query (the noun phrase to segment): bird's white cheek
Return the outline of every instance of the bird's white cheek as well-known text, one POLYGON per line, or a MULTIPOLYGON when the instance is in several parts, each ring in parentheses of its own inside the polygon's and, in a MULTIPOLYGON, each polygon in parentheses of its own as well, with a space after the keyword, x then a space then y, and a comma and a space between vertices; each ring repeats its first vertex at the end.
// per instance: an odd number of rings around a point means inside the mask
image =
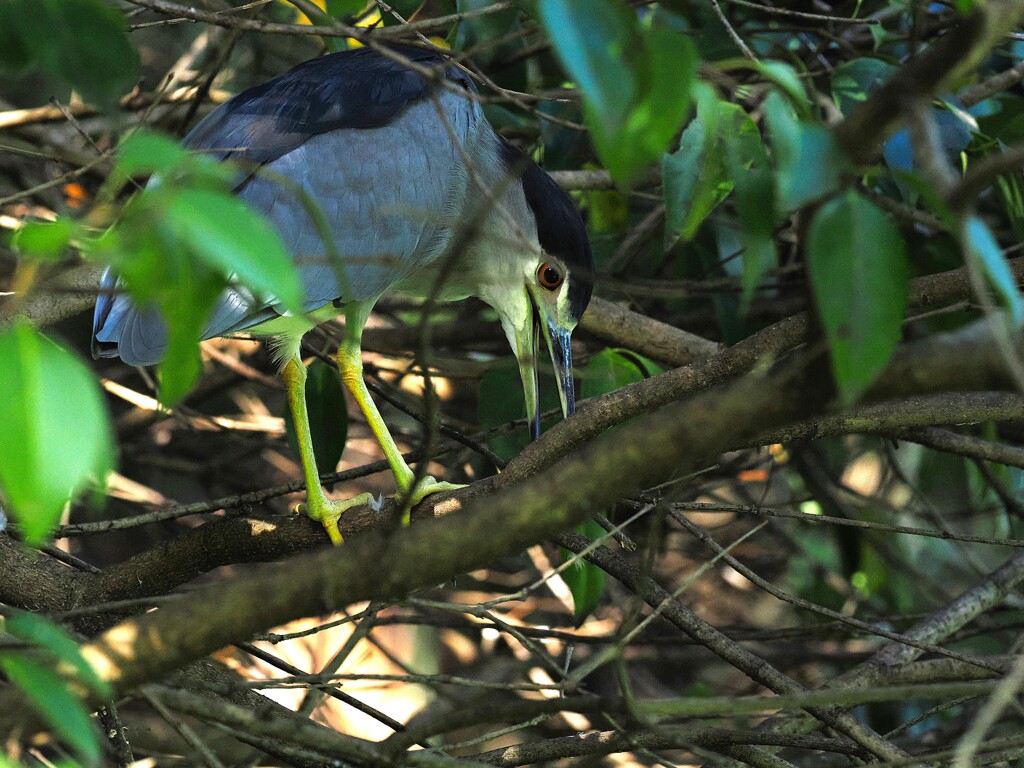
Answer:
POLYGON ((531 354, 532 350, 528 349, 520 349, 520 345, 530 343, 526 340, 532 339, 532 318, 530 308, 524 297, 524 302, 520 304, 494 307, 498 314, 508 342, 517 357, 527 354, 531 354))

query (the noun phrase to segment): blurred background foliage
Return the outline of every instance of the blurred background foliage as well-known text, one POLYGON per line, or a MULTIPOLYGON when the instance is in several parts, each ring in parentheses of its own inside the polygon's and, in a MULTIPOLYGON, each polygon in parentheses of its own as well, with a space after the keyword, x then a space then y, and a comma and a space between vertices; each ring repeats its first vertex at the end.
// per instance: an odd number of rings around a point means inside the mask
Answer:
MULTIPOLYGON (((906 117, 866 149, 837 128, 948 32, 1002 5, 973 0, 666 1, 492 0, 107 2, 103 0, 9 0, 0 4, 0 490, 12 534, 76 569, 107 569, 240 505, 223 498, 267 488, 269 509, 287 512, 298 473, 281 391, 265 351, 249 340, 218 340, 196 347, 204 313, 232 274, 254 290, 296 304, 298 285, 276 234, 231 196, 233 169, 184 153, 174 141, 217 103, 310 57, 360 44, 350 37, 427 42, 467 58, 494 127, 553 172, 584 212, 597 263, 597 294, 649 318, 728 346, 807 310, 829 352, 839 405, 853 408, 900 344, 988 319, 1010 337, 1022 322, 1016 263, 1024 228, 1024 33, 1011 23, 977 51, 965 36, 964 67, 935 94, 908 91, 906 117), (92 298, 65 275, 107 264, 130 276, 134 294, 161 307, 172 333, 168 362, 156 373, 88 359, 89 318, 68 310, 46 329, 13 319, 52 293, 81 310, 92 298), (960 268, 974 288, 938 307, 908 301, 908 280, 960 268)), ((985 422, 924 434, 897 420, 730 452, 710 467, 602 512, 629 537, 617 543, 596 523, 580 529, 620 551, 714 626, 811 689, 861 667, 885 642, 870 627, 903 633, 978 586, 1024 543, 1021 421, 985 422)), ((567 688, 629 699, 736 697, 761 690, 752 681, 665 623, 649 622, 633 591, 554 547, 539 547, 396 605, 354 605, 341 623, 304 620, 217 657, 234 678, 340 731, 378 740, 417 714, 564 693, 567 688), (323 695, 299 673, 342 678, 369 711, 323 695)), ((423 442, 421 395, 429 383, 440 400, 445 429, 431 472, 459 482, 485 478, 527 445, 519 376, 490 311, 474 301, 423 312, 417 303, 392 296, 365 332, 366 367, 386 418, 410 449, 423 442), (432 324, 430 358, 416 355, 422 323, 432 324)), ((856 719, 933 766, 957 749, 962 766, 1023 760, 1019 706, 979 720, 985 697, 915 695, 914 683, 974 680, 1009 670, 1021 636, 1021 598, 1011 591, 936 640, 950 652, 985 661, 935 675, 916 667, 900 700, 857 707, 856 719)), ((129 764, 121 737, 103 738, 75 693, 95 686, 75 644, 101 627, 41 605, 21 605, 4 590, 0 670, 53 725, 50 740, 9 743, 9 763, 129 764), (13 609, 52 613, 52 624, 13 609)), ((750 717, 704 716, 700 727, 730 727, 748 739, 708 746, 694 735, 566 711, 559 716, 437 733, 434 744, 457 756, 596 730, 654 736, 603 750, 615 765, 855 765, 864 754, 831 738, 770 753, 759 747, 750 717)), ((284 764, 201 720, 182 730, 161 702, 140 694, 119 701, 134 754, 160 764, 284 764)), ((390 478, 363 468, 379 458, 366 425, 348 411, 331 367, 317 362, 308 384, 321 472, 344 471, 343 493, 391 493, 390 478)), ((681 359, 586 327, 573 338, 581 396, 591 399, 677 366, 681 359)), ((329 324, 309 335, 308 354, 320 358, 337 343, 339 327, 329 324)), ((553 380, 541 380, 547 412, 557 409, 553 380)))

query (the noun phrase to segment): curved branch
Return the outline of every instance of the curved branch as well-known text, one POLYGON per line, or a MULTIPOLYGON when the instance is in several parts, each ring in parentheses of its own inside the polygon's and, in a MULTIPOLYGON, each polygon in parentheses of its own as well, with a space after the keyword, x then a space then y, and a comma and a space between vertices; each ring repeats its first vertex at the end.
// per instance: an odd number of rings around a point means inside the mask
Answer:
MULTIPOLYGON (((762 430, 820 411, 829 399, 830 381, 820 356, 798 355, 788 362, 658 411, 590 444, 531 479, 482 498, 476 493, 429 499, 424 511, 435 514, 446 505, 462 506, 462 510, 384 535, 378 531, 351 538, 342 551, 328 550, 298 556, 285 563, 259 566, 223 585, 202 588, 164 608, 121 623, 84 648, 85 655, 101 675, 121 691, 163 675, 226 644, 299 616, 318 615, 358 600, 389 600, 516 552, 566 530, 614 500, 684 473, 762 430), (197 614, 209 619, 197 625, 197 614)), ((916 344, 902 351, 874 388, 875 397, 960 388, 1009 386, 999 352, 986 334, 976 330, 916 344)), ((0 697, 0 710, 18 713, 4 727, 25 724, 26 715, 0 697)))
POLYGON ((869 162, 880 150, 881 141, 909 106, 940 93, 946 85, 965 73, 974 70, 991 49, 999 44, 1024 16, 1024 5, 1015 0, 992 0, 976 5, 968 18, 951 29, 928 49, 907 62, 886 82, 872 92, 867 100, 833 129, 835 137, 855 162, 869 162))

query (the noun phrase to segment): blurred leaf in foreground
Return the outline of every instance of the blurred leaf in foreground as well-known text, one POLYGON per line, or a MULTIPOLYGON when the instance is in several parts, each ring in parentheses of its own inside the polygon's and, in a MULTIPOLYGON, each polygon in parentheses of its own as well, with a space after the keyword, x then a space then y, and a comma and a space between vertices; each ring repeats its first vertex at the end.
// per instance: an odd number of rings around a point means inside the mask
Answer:
POLYGON ((38 545, 50 534, 60 517, 66 503, 90 485, 102 483, 112 466, 112 437, 106 409, 96 381, 88 369, 71 354, 26 324, 16 322, 0 334, 0 417, 0 489, 14 518, 20 525, 27 542, 38 545))

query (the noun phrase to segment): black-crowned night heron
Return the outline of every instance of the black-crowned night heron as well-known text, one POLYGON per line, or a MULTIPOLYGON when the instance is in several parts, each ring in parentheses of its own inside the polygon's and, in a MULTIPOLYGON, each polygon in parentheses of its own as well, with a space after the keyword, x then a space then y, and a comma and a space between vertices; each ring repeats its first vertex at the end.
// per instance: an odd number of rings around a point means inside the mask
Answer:
MULTIPOLYGON (((301 337, 318 323, 344 312, 346 333, 336 357, 341 375, 380 443, 402 494, 414 504, 430 493, 453 487, 426 477, 413 489, 413 476, 375 406, 363 381, 360 343, 363 327, 377 299, 387 291, 446 300, 477 296, 494 308, 517 357, 533 436, 540 432, 536 361, 538 338, 543 333, 555 368, 563 415, 575 410, 570 335, 591 299, 592 258, 582 219, 569 197, 544 171, 501 138, 484 118, 472 80, 434 52, 399 46, 398 54, 438 72, 432 79, 368 48, 333 54, 305 62, 282 75, 239 94, 210 113, 183 140, 187 147, 240 161, 247 174, 236 192, 268 217, 293 255, 305 289, 305 315, 293 314, 236 286, 222 294, 203 331, 203 339, 243 333, 271 337, 293 414, 307 489, 306 514, 322 523, 334 543, 341 542, 337 521, 345 510, 371 500, 367 493, 344 501, 330 500, 319 485, 304 395, 306 371, 300 355, 301 337), (328 246, 307 202, 318 206, 333 242, 328 246)), ((156 310, 134 306, 128 297, 108 290, 98 298, 94 322, 94 354, 141 366, 158 363, 166 348, 166 329, 156 310)), ((103 286, 112 288, 117 278, 107 274, 103 286)))

